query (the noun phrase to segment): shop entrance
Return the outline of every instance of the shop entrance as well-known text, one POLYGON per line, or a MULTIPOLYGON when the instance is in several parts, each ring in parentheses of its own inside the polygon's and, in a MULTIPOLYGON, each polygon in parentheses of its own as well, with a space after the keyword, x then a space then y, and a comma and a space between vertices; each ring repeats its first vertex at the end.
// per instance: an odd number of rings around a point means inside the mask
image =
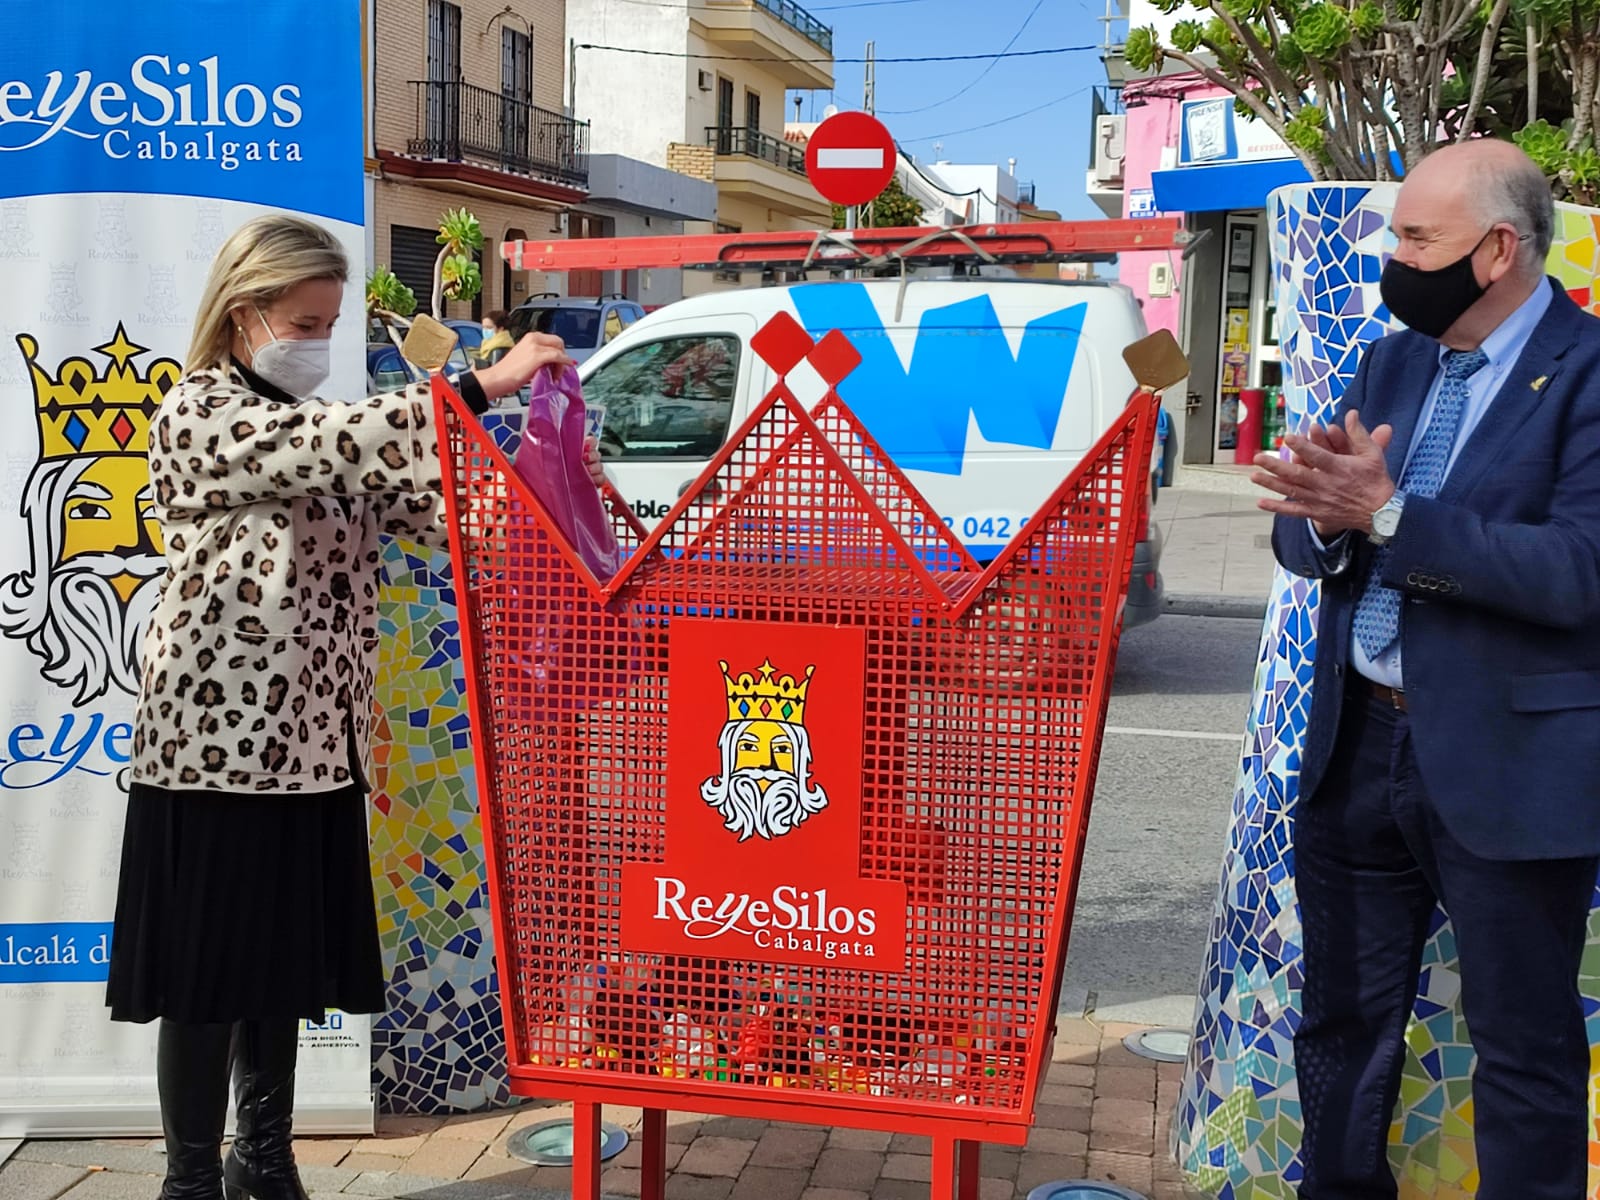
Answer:
POLYGON ((1237 447, 1240 392, 1245 389, 1277 389, 1281 383, 1281 362, 1277 343, 1276 314, 1272 303, 1267 226, 1263 211, 1228 214, 1223 237, 1216 391, 1217 398, 1213 435, 1213 462, 1233 463, 1237 447))

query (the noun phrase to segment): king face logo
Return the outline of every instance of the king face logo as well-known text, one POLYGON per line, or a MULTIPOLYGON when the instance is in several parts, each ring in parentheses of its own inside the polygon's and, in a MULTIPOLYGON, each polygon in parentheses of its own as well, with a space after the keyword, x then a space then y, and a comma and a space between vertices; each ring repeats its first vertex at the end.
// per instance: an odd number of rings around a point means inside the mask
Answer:
POLYGON ((149 281, 144 310, 140 314, 140 322, 146 325, 159 325, 180 326, 188 323, 180 308, 176 282, 176 269, 174 265, 159 266, 151 265, 148 269, 149 281))
POLYGON ((226 236, 221 204, 213 199, 196 203, 196 225, 190 248, 186 253, 188 261, 211 262, 226 236))
POLYGON ((154 359, 142 373, 133 361, 149 351, 131 342, 120 324, 112 341, 94 350, 108 361, 99 371, 85 358, 68 358, 53 375, 40 364, 38 340, 26 333, 16 339, 32 376, 40 454, 22 489, 21 513, 28 526, 28 565, 0 582, 0 634, 22 641, 41 662, 44 678, 67 691, 78 707, 114 689, 136 695, 141 641, 166 566, 151 497, 146 454, 149 427, 161 399, 182 372, 178 362, 167 358, 154 359))
POLYGON ((57 325, 82 325, 88 323, 82 312, 83 300, 77 284, 77 264, 50 264, 50 288, 45 298, 47 307, 40 315, 41 323, 57 325))
POLYGON ((728 662, 720 662, 726 688, 728 718, 719 736, 722 770, 702 783, 699 795, 724 819, 725 827, 742 842, 754 835, 768 840, 782 837, 828 805, 826 790, 811 779, 811 743, 804 724, 806 699, 815 667, 808 666, 801 681, 788 674, 778 678, 770 659, 761 664, 759 678, 748 673, 735 678, 728 674, 728 662))
POLYGON ((904 968, 907 888, 900 880, 862 877, 859 866, 863 831, 861 737, 866 642, 861 630, 680 618, 673 621, 669 674, 669 745, 665 860, 624 864, 622 909, 625 949, 893 971, 904 968), (735 673, 729 662, 760 663, 755 670, 735 673), (791 667, 807 664, 796 673, 781 671, 774 658, 791 667))
POLYGON ((0 202, 0 259, 16 260, 37 258, 38 254, 33 242, 33 236, 28 214, 28 201, 24 199, 14 199, 0 202))
POLYGON ((90 260, 131 262, 136 260, 138 256, 133 247, 133 239, 128 226, 125 198, 105 198, 99 202, 94 245, 87 251, 90 260))

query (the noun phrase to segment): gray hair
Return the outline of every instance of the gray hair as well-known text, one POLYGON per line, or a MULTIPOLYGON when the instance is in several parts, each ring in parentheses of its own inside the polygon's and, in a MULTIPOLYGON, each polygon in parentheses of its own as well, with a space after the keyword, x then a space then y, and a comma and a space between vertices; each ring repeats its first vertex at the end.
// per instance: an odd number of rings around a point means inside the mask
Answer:
POLYGON ((1554 201, 1549 182, 1536 165, 1522 154, 1507 161, 1486 161, 1481 166, 1477 193, 1480 211, 1487 225, 1507 223, 1526 237, 1521 248, 1520 265, 1526 269, 1542 269, 1552 244, 1554 229, 1554 201))

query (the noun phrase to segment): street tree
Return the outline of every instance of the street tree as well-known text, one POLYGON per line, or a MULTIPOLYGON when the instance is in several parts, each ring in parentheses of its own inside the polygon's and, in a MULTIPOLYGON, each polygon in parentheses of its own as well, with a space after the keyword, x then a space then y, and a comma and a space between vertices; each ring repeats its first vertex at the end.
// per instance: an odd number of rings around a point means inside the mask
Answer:
POLYGON ((1171 58, 1231 93, 1239 110, 1264 122, 1294 150, 1314 180, 1394 179, 1414 167, 1433 146, 1482 132, 1487 90, 1511 0, 1254 0, 1156 0, 1158 9, 1170 15, 1187 9, 1195 14, 1178 22, 1165 42, 1153 26, 1130 30, 1125 51, 1128 63, 1139 71, 1158 69, 1171 58))
MULTIPOLYGON (((897 177, 892 179, 875 200, 860 208, 859 225, 863 228, 896 228, 921 226, 923 219, 922 205, 902 189, 897 177)), ((844 229, 847 218, 846 210, 836 203, 833 208, 833 229, 844 229)))

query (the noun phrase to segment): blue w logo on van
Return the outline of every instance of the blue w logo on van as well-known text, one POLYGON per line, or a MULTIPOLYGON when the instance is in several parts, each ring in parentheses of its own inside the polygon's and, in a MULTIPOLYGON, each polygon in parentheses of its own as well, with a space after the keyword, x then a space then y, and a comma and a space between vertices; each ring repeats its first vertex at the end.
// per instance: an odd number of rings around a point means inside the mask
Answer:
POLYGON ((985 294, 922 314, 908 370, 903 364, 865 287, 857 283, 795 287, 790 293, 802 323, 815 339, 836 328, 847 335, 863 357, 862 364, 840 385, 840 395, 899 466, 950 475, 961 475, 971 419, 987 441, 1048 450, 1053 444, 1088 306, 1080 303, 1027 323, 1018 352, 1013 354, 991 299, 985 294))

